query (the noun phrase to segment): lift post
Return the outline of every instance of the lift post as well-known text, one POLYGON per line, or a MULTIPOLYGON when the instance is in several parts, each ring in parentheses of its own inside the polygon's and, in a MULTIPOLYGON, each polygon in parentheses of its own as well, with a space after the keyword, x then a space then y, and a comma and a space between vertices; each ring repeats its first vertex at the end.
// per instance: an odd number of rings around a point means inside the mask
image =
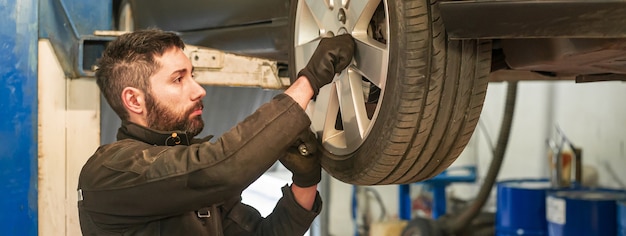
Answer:
POLYGON ((38 91, 37 82, 37 25, 38 9, 36 0, 5 0, 0 8, 0 34, 2 38, 0 42, 0 73, 1 79, 0 94, 0 132, 2 143, 0 147, 0 210, 0 226, 2 235, 37 235, 37 203, 38 187, 37 171, 38 155, 37 150, 38 105, 37 95, 38 91))

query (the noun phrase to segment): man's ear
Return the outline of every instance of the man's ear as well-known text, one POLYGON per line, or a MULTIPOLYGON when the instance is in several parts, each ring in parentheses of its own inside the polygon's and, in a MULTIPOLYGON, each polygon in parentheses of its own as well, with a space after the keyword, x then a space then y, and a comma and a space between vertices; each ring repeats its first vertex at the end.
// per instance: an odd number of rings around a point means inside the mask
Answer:
POLYGON ((140 90, 136 88, 131 87, 127 87, 123 89, 121 96, 122 101, 125 107, 128 111, 130 116, 138 115, 142 116, 145 115, 145 108, 146 110, 145 101, 145 97, 144 93, 140 90))

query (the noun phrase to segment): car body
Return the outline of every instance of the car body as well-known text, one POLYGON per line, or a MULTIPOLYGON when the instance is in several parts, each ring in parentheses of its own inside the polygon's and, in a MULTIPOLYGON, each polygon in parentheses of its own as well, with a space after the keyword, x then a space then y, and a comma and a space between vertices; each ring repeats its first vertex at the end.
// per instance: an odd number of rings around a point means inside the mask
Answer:
MULTIPOLYGON (((277 60, 283 62, 287 62, 288 41, 288 17, 290 0, 265 0, 261 1, 239 0, 222 1, 212 0, 181 0, 177 1, 157 0, 131 0, 123 2, 132 6, 135 29, 156 27, 164 30, 179 32, 186 43, 194 45, 211 47, 226 51, 277 60)), ((112 9, 120 9, 118 5, 112 9)), ((114 4, 121 4, 121 0, 114 4)))
MULTIPOLYGON (((500 61, 501 68, 528 71, 535 71, 554 76, 603 75, 605 79, 595 78, 599 80, 625 80, 617 75, 626 74, 625 43, 626 34, 621 26, 625 23, 626 7, 623 1, 584 1, 580 0, 548 1, 482 1, 441 1, 443 18, 451 38, 459 40, 473 38, 493 39, 501 43, 493 49, 498 53, 505 53, 496 49, 506 50, 506 61, 500 61)), ((205 0, 128 0, 123 2, 132 5, 136 28, 145 28, 156 27, 166 30, 179 32, 186 42, 190 44, 210 47, 231 52, 271 59, 286 63, 288 59, 289 17, 290 0, 235 0, 227 1, 205 0)), ((119 9, 122 4, 122 0, 115 0, 113 9, 119 9)))

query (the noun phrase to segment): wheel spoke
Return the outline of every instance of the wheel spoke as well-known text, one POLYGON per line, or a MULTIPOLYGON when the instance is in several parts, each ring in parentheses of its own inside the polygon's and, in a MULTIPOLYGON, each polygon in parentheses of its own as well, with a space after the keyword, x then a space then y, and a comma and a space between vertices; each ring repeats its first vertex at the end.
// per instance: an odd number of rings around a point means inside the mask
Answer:
POLYGON ((295 40, 296 46, 302 45, 312 41, 318 39, 320 35, 320 31, 321 27, 319 21, 313 13, 308 4, 303 1, 299 1, 298 12, 298 17, 294 20, 296 21, 295 32, 298 32, 294 35, 296 36, 295 40))
POLYGON ((307 0, 303 1, 298 1, 303 3, 301 11, 303 11, 305 8, 308 9, 308 13, 312 19, 314 19, 318 27, 317 36, 321 35, 324 36, 328 32, 335 30, 337 24, 337 19, 334 10, 336 7, 334 0, 322 0, 324 1, 316 0, 307 0))
POLYGON ((351 1, 349 0, 341 0, 341 5, 343 8, 347 8, 349 5, 351 1))
MULTIPOLYGON (((369 0, 365 1, 350 1, 349 6, 349 12, 348 17, 351 19, 347 22, 353 22, 351 33, 356 38, 356 49, 355 56, 356 66, 355 70, 362 74, 368 80, 378 87, 382 89, 385 83, 387 72, 387 65, 389 58, 388 48, 386 44, 375 40, 368 32, 373 15, 376 10, 381 3, 381 0, 369 0)), ((388 37, 388 32, 383 32, 387 39, 388 37)))
POLYGON ((295 47, 295 61, 296 71, 298 71, 302 69, 307 64, 318 45, 320 41, 318 37, 316 40, 304 42, 300 44, 295 47))
POLYGON ((366 36, 365 37, 355 36, 356 42, 355 59, 356 65, 355 69, 360 73, 368 80, 379 88, 383 89, 387 76, 387 66, 389 58, 389 53, 386 45, 366 36))
POLYGON ((315 102, 315 109, 313 114, 316 119, 312 120, 314 127, 321 127, 314 130, 319 134, 321 131, 321 137, 322 143, 327 150, 334 153, 338 150, 346 149, 346 144, 343 130, 337 129, 336 126, 339 109, 339 93, 336 82, 322 88, 315 102))
POLYGON ((351 32, 353 33, 366 34, 368 26, 377 7, 380 4, 381 0, 359 0, 357 1, 349 1, 347 4, 348 8, 347 21, 351 26, 351 32))
POLYGON ((365 132, 369 126, 370 121, 367 116, 363 94, 363 88, 361 76, 351 70, 348 70, 341 74, 338 82, 339 92, 340 90, 339 98, 340 108, 343 125, 343 129, 345 133, 346 143, 348 150, 356 149, 361 143, 365 136, 365 132))

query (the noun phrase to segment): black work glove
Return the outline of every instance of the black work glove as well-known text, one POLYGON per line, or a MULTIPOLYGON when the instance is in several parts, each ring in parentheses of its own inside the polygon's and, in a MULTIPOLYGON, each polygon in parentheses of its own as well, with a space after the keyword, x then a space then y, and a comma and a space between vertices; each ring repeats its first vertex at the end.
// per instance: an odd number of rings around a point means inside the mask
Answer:
POLYGON ((317 150, 317 142, 314 134, 309 130, 304 131, 298 139, 279 160, 286 168, 292 172, 292 179, 294 184, 300 187, 309 187, 319 183, 321 180, 321 173, 320 154, 317 150))
POLYGON ((350 34, 343 34, 341 35, 322 39, 311 57, 307 65, 299 72, 297 77, 303 76, 303 75, 307 77, 313 89, 314 93, 313 98, 317 96, 321 87, 331 82, 333 79, 336 73, 340 73, 343 70, 351 63, 355 48, 355 42, 353 38, 350 34))

